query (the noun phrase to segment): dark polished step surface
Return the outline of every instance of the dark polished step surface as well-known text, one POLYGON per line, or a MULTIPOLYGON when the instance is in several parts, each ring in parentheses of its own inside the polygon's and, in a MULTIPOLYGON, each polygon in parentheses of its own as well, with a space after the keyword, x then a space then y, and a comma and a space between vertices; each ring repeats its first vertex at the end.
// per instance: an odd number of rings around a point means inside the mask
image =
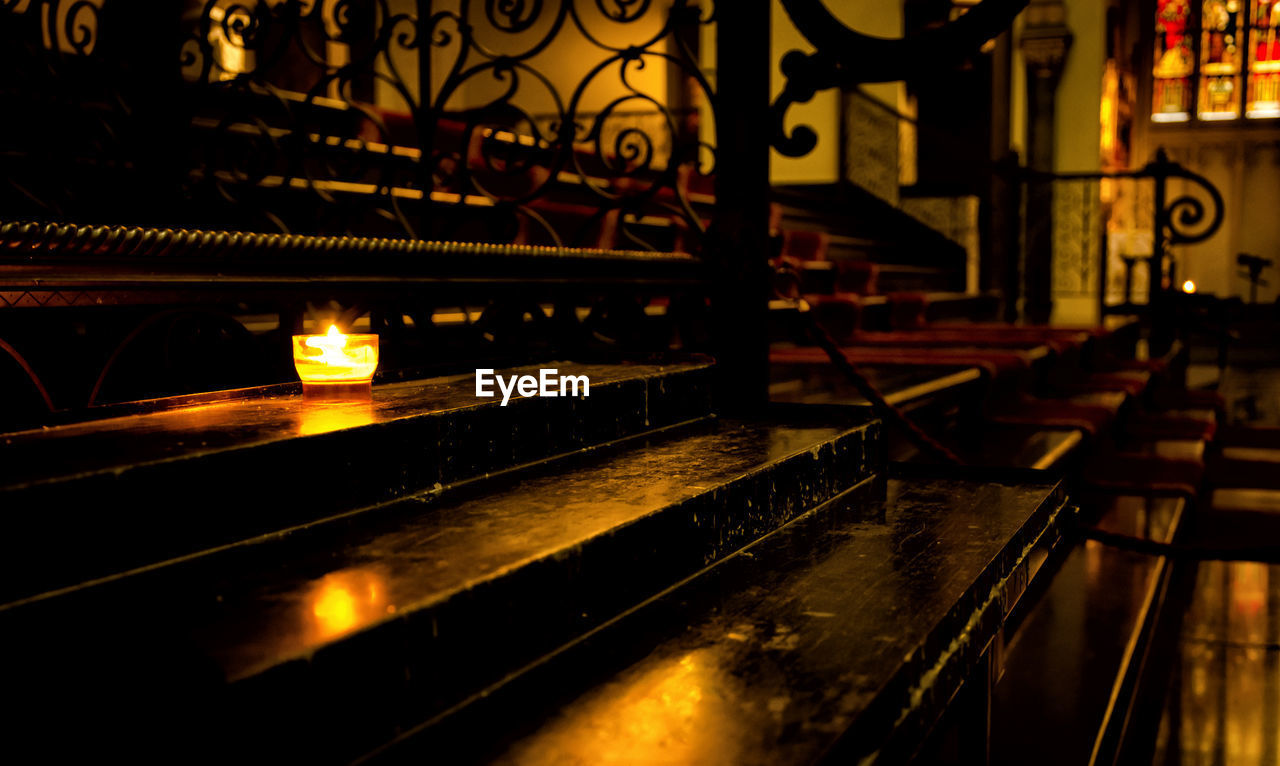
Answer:
MULTIPOLYGON (((476 398, 474 374, 376 386, 370 403, 305 402, 300 395, 242 399, 8 434, 0 436, 0 503, 5 509, 0 600, 7 600, 304 523, 393 498, 706 416, 710 414, 710 362, 696 359, 670 365, 545 363, 563 375, 586 375, 590 381, 589 397, 513 397, 505 408, 500 397, 476 398)), ((502 375, 537 374, 539 366, 498 370, 502 375)))
MULTIPOLYGON (((359 754, 554 648, 872 476, 881 461, 877 424, 859 408, 782 408, 762 420, 711 420, 647 436, 443 493, 425 493, 356 516, 0 610, 0 628, 12 648, 3 686, 27 690, 74 689, 77 703, 102 712, 123 684, 155 700, 169 694, 200 711, 198 719, 175 722, 175 731, 217 732, 229 756, 260 736, 270 736, 276 755, 333 761, 359 754)), ((114 722, 113 735, 128 740, 152 711, 144 704, 114 722)))
POLYGON ((839 500, 808 514, 572 646, 547 658, 455 714, 431 720, 373 758, 374 762, 411 763, 433 758, 453 763, 484 761, 506 764, 664 763, 807 764, 829 757, 838 762, 900 762, 921 740, 990 642, 1036 569, 1039 547, 1056 539, 1063 495, 1054 483, 1020 485, 936 479, 889 482, 885 501, 846 508, 839 500))
MULTIPOLYGON (((1065 764, 1111 763, 1128 719, 1129 699, 1143 666, 1146 648, 1157 616, 1168 567, 1165 558, 1107 546, 1087 539, 1066 554, 1048 587, 1022 621, 1005 652, 1003 674, 991 697, 991 762, 995 764, 1065 764)), ((1101 531, 1169 543, 1182 522, 1185 505, 1183 498, 1122 496, 1083 500, 1083 521, 1101 531)))

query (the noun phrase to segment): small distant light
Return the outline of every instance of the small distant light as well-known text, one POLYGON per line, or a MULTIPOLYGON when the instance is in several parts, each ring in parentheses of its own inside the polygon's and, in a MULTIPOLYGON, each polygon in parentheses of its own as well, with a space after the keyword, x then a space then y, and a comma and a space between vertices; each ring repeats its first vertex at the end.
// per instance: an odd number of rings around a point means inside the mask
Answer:
POLYGON ((1189 294, 1194 294, 1197 289, 1195 282, 1191 280, 1186 280, 1182 285, 1182 289, 1184 293, 1189 294))

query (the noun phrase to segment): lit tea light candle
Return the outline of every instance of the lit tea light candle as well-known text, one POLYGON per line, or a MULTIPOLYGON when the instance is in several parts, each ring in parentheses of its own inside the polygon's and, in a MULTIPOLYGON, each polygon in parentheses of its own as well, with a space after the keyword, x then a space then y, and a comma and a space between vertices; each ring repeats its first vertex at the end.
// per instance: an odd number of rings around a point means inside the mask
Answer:
POLYGON ((1191 280, 1187 280, 1183 283, 1182 288, 1183 292, 1187 294, 1192 294, 1196 293, 1197 289, 1196 283, 1191 280))
POLYGON ((369 397, 371 390, 371 380, 378 363, 378 336, 374 334, 342 334, 335 325, 331 325, 324 335, 293 335, 293 355, 295 367, 303 384, 304 398, 349 400, 369 397))

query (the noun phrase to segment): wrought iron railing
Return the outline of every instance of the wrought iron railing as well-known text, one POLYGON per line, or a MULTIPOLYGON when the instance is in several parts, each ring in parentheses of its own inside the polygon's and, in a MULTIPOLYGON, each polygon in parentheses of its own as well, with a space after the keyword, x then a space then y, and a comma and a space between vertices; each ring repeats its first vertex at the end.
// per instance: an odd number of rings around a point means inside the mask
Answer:
MULTIPOLYGON (((269 324, 277 336, 319 312, 353 318, 361 312, 422 357, 474 358, 508 337, 506 348, 545 355, 574 342, 625 348, 708 348, 718 356, 725 405, 762 402, 767 391, 769 145, 794 153, 806 133, 779 134, 764 118, 770 107, 769 4, 674 0, 456 0, 447 6, 425 0, 199 0, 166 4, 111 0, 0 0, 0 96, 9 111, 0 128, 0 222, 35 221, 4 254, 0 295, 21 304, 61 301, 73 308, 119 301, 123 311, 109 322, 45 316, 41 324, 0 316, 0 336, 27 368, 85 367, 126 354, 122 347, 162 317, 164 345, 179 337, 241 342, 246 334, 222 321, 173 323, 174 316, 232 315, 239 328, 269 324), (385 260, 374 266, 343 236, 495 243, 449 249, 410 285, 385 260), (278 237, 247 260, 166 260, 164 247, 143 269, 122 250, 123 230, 147 241, 214 248, 268 234, 278 237), (684 250, 691 255, 655 277, 651 259, 552 258, 574 244, 596 250, 684 250), (459 343, 441 341, 435 317, 452 304, 467 321, 459 343), (648 310, 687 317, 682 331, 645 329, 648 310), (82 360, 39 359, 38 348, 85 347, 82 360), (307 244, 330 243, 343 254, 341 276, 307 244), (51 293, 32 270, 52 269, 72 287, 51 293), (715 78, 709 77, 700 43, 715 34, 715 78), (550 262, 545 280, 529 282, 530 258, 550 262), (626 115, 637 110, 662 115, 637 126, 626 115), (550 247, 503 258, 509 245, 550 247), (220 271, 229 263, 244 271, 228 283, 220 271)), ((789 0, 788 14, 820 50, 814 56, 785 58, 786 89, 772 106, 779 126, 788 106, 820 87, 903 77, 901 69, 973 48, 1010 21, 1026 0, 986 0, 952 25, 899 41, 876 40, 834 24, 818 0, 789 0)), ((78 388, 74 382, 47 386, 52 400, 77 406, 78 388)))
MULTIPOLYGON (((699 30, 713 21, 692 3, 625 0, 451 3, 329 0, 205 0, 143 8, 123 0, 14 0, 0 4, 0 31, 8 48, 1 87, 25 122, 6 141, 9 219, 32 215, 116 223, 153 223, 122 219, 106 195, 68 185, 72 161, 91 167, 103 155, 131 165, 144 150, 174 170, 136 190, 152 199, 163 189, 164 223, 288 233, 382 235, 438 239, 478 239, 525 244, 612 246, 601 225, 609 218, 666 217, 686 249, 697 250, 709 216, 690 203, 687 190, 714 171, 714 147, 688 126, 683 103, 703 103, 708 121, 713 94, 698 61, 699 30), (83 111, 80 127, 60 130, 22 105, 45 98, 62 100, 59 121, 83 111), (150 111, 167 130, 126 124, 126 116, 150 111), (41 175, 35 156, 58 154, 63 165, 41 175), (639 109, 661 116, 638 124, 630 116, 639 109), (563 215, 566 206, 595 209, 593 215, 563 215)), ((634 235, 625 244, 644 249, 648 239, 634 235)))
POLYGON ((456 368, 466 362, 706 348, 708 281, 704 236, 712 209, 714 96, 697 47, 715 19, 688 0, 568 0, 527 2, 395 0, 197 0, 159 4, 117 0, 0 0, 0 179, 0 387, 13 393, 0 408, 0 423, 39 422, 53 410, 83 412, 86 405, 290 379, 280 339, 309 321, 336 319, 384 334, 387 375, 456 368))
MULTIPOLYGON (((1224 200, 1219 190, 1208 179, 1169 159, 1162 148, 1153 160, 1143 167, 1129 171, 1069 173, 1041 173, 1023 169, 1026 183, 1069 183, 1098 184, 1123 181, 1150 182, 1152 202, 1151 249, 1144 259, 1147 264, 1147 294, 1144 301, 1137 301, 1132 291, 1134 258, 1128 261, 1124 283, 1123 299, 1117 307, 1117 311, 1132 311, 1139 302, 1152 306, 1158 305, 1165 295, 1178 289, 1173 250, 1176 246, 1200 243, 1212 237, 1220 229, 1225 213, 1224 200), (1199 192, 1175 192, 1171 187, 1173 181, 1184 181, 1199 192)), ((1082 216, 1094 215, 1097 208, 1086 204, 1082 216)), ((1098 259, 1091 259, 1083 268, 1093 268, 1098 259)), ((1100 270, 1106 273, 1105 261, 1100 270)))
MULTIPOLYGON (((971 147, 944 127, 919 121, 855 88, 847 92, 860 106, 877 111, 915 139, 935 145, 935 153, 968 157, 963 189, 947 184, 931 186, 928 181, 909 193, 928 195, 970 194, 980 197, 992 218, 985 220, 983 251, 985 275, 981 286, 1000 292, 1005 304, 1005 319, 1046 321, 1054 295, 1092 298, 1103 313, 1145 313, 1179 287, 1176 268, 1180 247, 1206 241, 1220 229, 1225 211, 1221 193, 1209 180, 1158 152, 1150 163, 1134 170, 1055 173, 1028 169, 1012 154, 997 162, 973 159, 971 147), (1025 203, 1036 191, 1044 194, 1051 204, 1048 215, 1033 213, 1025 203), (1124 221, 1125 236, 1109 232, 1108 223, 1124 221)), ((919 172, 916 156, 900 157, 898 167, 887 169, 897 177, 914 179, 919 172)))

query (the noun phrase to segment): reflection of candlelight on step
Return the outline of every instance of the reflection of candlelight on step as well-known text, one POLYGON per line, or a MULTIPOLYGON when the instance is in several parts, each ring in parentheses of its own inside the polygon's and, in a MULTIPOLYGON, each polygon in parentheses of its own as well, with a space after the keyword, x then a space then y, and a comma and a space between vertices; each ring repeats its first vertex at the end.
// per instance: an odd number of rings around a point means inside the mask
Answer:
POLYGON ((316 435, 349 428, 356 428, 368 425, 374 422, 374 409, 371 401, 356 401, 352 402, 335 402, 326 406, 300 408, 298 412, 300 419, 298 423, 298 434, 302 436, 316 435))
POLYGON ((365 569, 355 568, 333 572, 316 582, 307 600, 309 633, 313 640, 323 640, 364 627, 395 612, 395 607, 388 602, 385 579, 380 572, 365 569))
POLYGON ((368 398, 371 380, 378 363, 378 336, 374 334, 343 334, 332 324, 325 335, 293 335, 293 354, 295 367, 303 383, 304 397, 309 398, 341 399, 368 398))

